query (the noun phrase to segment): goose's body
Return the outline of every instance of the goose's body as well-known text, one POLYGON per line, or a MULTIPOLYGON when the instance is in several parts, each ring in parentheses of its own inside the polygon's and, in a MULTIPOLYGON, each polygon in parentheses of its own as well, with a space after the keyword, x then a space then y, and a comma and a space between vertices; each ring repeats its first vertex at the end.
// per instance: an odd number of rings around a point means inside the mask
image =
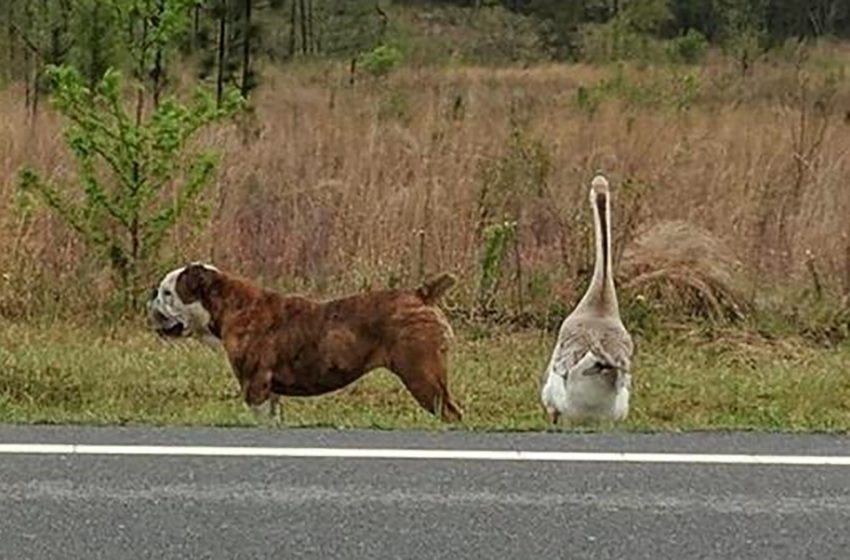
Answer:
POLYGON ((562 414, 569 420, 577 421, 594 419, 624 420, 628 414, 631 382, 629 372, 632 340, 620 321, 612 321, 606 317, 589 314, 573 314, 564 321, 546 375, 547 379, 542 391, 542 402, 554 422, 562 414))
POLYGON ((552 421, 556 423, 561 414, 571 421, 594 420, 623 420, 628 416, 631 381, 630 368, 633 343, 620 318, 611 265, 610 206, 608 182, 598 175, 593 181, 590 195, 594 216, 596 244, 596 261, 593 279, 584 296, 575 309, 562 323, 556 344, 546 372, 546 378, 541 394, 542 403, 552 421))

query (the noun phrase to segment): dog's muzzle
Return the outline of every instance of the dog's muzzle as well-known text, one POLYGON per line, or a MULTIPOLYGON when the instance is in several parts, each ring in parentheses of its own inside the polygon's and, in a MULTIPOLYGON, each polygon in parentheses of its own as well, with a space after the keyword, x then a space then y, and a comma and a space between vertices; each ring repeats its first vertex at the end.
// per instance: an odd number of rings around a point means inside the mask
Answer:
POLYGON ((167 316, 157 309, 154 304, 155 300, 155 295, 148 303, 149 318, 156 333, 162 337, 182 337, 186 330, 185 324, 179 320, 167 316))

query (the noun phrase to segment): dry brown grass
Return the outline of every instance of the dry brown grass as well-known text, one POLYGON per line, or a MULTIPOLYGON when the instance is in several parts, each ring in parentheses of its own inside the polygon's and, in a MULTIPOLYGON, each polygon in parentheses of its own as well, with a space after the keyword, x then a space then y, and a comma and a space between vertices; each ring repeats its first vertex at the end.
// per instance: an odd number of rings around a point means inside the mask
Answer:
POLYGON ((619 274, 625 279, 622 288, 628 293, 638 293, 652 301, 663 302, 670 312, 705 318, 716 322, 745 319, 753 304, 746 295, 746 279, 742 273, 742 264, 728 247, 709 232, 683 221, 665 221, 654 225, 635 239, 625 251, 619 274))
MULTIPOLYGON (((202 140, 224 153, 222 170, 209 196, 214 211, 208 229, 175 231, 165 262, 201 257, 283 288, 331 294, 357 288, 418 281, 420 274, 453 269, 463 280, 454 297, 460 304, 474 300, 481 242, 477 234, 482 170, 504 155, 513 122, 545 147, 550 171, 545 189, 527 198, 529 207, 545 207, 558 219, 542 220, 539 213, 519 211, 519 261, 526 304, 543 311, 555 300, 573 299, 590 261, 586 182, 599 169, 610 175, 616 192, 614 226, 624 247, 636 233, 662 221, 682 219, 723 239, 732 255, 759 279, 759 290, 809 279, 804 257, 810 250, 822 278, 850 290, 850 189, 850 127, 843 112, 850 111, 850 86, 841 81, 824 114, 815 112, 816 95, 803 104, 789 101, 801 82, 791 63, 764 66, 744 82, 732 75, 732 70, 719 64, 701 70, 627 69, 626 82, 661 94, 644 104, 626 91, 610 93, 593 113, 577 104, 577 87, 591 88, 613 73, 607 69, 562 65, 525 69, 404 69, 381 83, 363 81, 350 88, 343 67, 325 66, 270 69, 256 98, 256 120, 210 133, 202 140), (826 122, 822 141, 813 154, 801 154, 793 135, 803 107, 810 115, 810 123, 826 122), (693 100, 679 90, 685 72, 695 74, 699 87, 693 100)), ((83 248, 60 223, 38 211, 27 221, 15 209, 15 175, 28 162, 57 177, 73 174, 55 116, 43 114, 34 129, 27 124, 18 90, 0 91, 0 313, 19 316, 56 308, 77 310, 108 299, 108 274, 85 257, 83 248)), ((514 257, 507 258, 504 302, 513 302, 514 257)), ((811 87, 817 94, 820 72, 813 66, 811 87)))

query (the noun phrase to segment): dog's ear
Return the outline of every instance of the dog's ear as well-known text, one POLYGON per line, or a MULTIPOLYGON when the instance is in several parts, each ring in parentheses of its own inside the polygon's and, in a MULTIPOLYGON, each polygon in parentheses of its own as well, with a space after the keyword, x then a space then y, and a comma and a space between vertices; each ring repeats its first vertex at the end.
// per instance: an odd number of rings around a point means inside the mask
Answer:
POLYGON ((177 279, 175 288, 179 297, 184 304, 188 304, 198 301, 204 302, 208 300, 215 284, 217 272, 212 269, 200 264, 191 264, 182 271, 177 279))

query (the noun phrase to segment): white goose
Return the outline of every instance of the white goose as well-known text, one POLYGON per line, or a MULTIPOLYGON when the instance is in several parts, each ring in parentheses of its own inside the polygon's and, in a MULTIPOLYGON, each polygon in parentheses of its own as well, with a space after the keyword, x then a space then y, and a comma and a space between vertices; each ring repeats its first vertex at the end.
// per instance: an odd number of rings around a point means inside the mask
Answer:
POLYGON ((541 394, 541 400, 552 423, 557 423, 561 415, 572 421, 595 420, 623 420, 628 416, 631 377, 629 372, 633 343, 620 318, 612 271, 610 203, 609 184, 603 176, 599 175, 591 181, 590 200, 593 211, 595 230, 595 266, 592 281, 585 294, 574 310, 562 323, 556 345, 546 372, 546 379, 541 394))

